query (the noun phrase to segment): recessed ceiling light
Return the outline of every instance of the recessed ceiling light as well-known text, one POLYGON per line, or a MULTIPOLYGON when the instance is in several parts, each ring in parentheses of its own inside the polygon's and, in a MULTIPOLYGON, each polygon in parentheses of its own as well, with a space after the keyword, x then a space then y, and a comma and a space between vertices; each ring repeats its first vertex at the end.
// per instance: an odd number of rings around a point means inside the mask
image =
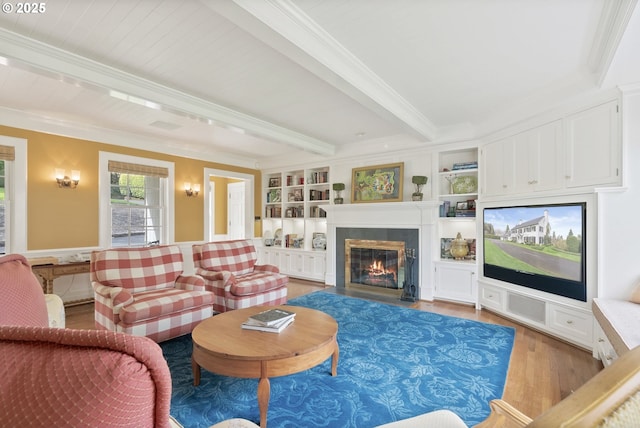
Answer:
POLYGON ((361 138, 365 136, 367 134, 364 132, 359 132, 355 134, 356 137, 361 138))

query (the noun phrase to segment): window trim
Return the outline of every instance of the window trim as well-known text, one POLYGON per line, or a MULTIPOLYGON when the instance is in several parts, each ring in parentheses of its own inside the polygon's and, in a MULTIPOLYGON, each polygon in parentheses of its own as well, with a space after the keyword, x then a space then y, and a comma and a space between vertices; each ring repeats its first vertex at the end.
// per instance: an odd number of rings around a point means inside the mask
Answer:
POLYGON ((7 238, 7 245, 5 249, 6 254, 15 253, 24 253, 27 249, 27 140, 24 139, 0 135, 0 145, 11 146, 15 148, 15 159, 9 165, 9 174, 10 197, 8 206, 9 210, 9 224, 4 226, 8 229, 7 238))
POLYGON ((162 167, 168 169, 167 183, 164 196, 166 203, 163 220, 165 225, 163 233, 163 244, 173 244, 175 241, 175 229, 174 225, 175 215, 175 178, 174 163, 150 158, 146 158, 115 153, 99 151, 99 158, 99 246, 102 248, 111 248, 111 220, 110 187, 110 174, 108 168, 108 161, 113 161, 145 165, 156 167, 162 167))

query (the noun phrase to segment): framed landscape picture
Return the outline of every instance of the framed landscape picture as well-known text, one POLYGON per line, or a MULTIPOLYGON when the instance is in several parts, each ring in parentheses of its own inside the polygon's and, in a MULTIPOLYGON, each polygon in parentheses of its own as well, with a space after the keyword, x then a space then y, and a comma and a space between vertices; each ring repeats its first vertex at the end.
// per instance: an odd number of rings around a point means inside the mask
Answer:
POLYGON ((398 202, 402 201, 403 179, 403 173, 404 163, 400 163, 380 165, 358 168, 353 168, 352 173, 352 190, 351 199, 353 203, 382 202, 398 202))

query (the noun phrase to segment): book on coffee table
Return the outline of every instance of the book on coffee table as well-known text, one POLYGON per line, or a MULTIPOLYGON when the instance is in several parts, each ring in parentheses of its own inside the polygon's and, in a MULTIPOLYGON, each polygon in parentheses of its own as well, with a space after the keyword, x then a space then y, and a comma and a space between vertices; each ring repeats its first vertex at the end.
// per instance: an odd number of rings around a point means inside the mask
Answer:
POLYGON ((275 309, 270 309, 251 316, 248 318, 247 323, 252 325, 263 326, 273 326, 281 323, 286 320, 295 318, 295 313, 290 311, 285 310, 278 308, 273 308, 275 309))
POLYGON ((294 317, 289 317, 274 324, 267 326, 253 323, 249 319, 240 326, 244 329, 262 331, 266 332, 279 333, 282 331, 294 321, 294 317))

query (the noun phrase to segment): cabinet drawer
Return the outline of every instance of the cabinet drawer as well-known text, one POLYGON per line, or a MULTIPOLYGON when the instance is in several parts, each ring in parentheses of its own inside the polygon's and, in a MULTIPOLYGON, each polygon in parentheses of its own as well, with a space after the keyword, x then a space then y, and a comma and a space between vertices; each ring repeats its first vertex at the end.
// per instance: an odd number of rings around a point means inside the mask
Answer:
POLYGON ((598 357, 602 362, 605 367, 607 367, 613 363, 618 357, 618 356, 613 347, 606 336, 604 332, 600 326, 597 321, 594 324, 594 346, 598 357))
POLYGON ((593 318, 591 314, 556 305, 549 304, 549 318, 548 327, 567 337, 579 342, 590 347, 592 346, 593 334, 593 318))
POLYGON ((482 305, 495 309, 499 310, 503 310, 504 306, 504 292, 495 288, 489 286, 483 285, 481 288, 480 299, 482 305))

